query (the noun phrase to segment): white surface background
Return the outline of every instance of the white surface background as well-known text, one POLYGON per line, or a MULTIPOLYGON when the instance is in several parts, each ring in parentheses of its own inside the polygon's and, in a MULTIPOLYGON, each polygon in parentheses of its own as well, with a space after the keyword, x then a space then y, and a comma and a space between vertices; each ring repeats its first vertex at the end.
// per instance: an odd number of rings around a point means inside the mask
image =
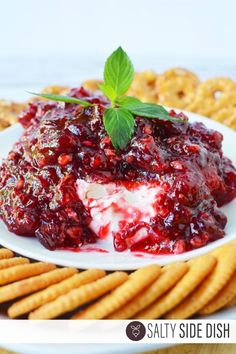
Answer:
POLYGON ((6 54, 20 55, 45 54, 79 54, 90 53, 100 55, 106 54, 121 43, 132 54, 143 54, 208 57, 215 56, 223 58, 232 57, 236 58, 236 47, 234 43, 234 35, 236 27, 235 14, 236 7, 234 0, 110 0, 42 0, 38 1, 32 0, 1 0, 1 29, 0 34, 1 50, 6 54))
POLYGON ((77 85, 85 78, 101 76, 104 59, 119 45, 123 46, 131 56, 137 69, 152 68, 160 71, 171 66, 181 65, 197 71, 202 78, 209 77, 213 75, 224 75, 236 77, 236 47, 235 43, 236 27, 235 15, 236 11, 236 1, 231 0, 90 0, 0 0, 0 97, 12 97, 14 86, 14 95, 20 99, 26 97, 24 90, 55 83, 77 85))

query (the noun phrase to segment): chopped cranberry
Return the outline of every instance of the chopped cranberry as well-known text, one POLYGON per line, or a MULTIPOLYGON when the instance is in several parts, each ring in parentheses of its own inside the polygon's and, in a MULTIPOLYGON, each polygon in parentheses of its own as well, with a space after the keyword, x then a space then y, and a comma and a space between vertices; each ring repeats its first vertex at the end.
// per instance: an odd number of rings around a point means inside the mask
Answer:
POLYGON ((58 158, 58 162, 60 166, 65 166, 71 162, 72 160, 72 156, 67 154, 61 154, 58 158))
POLYGON ((36 236, 45 247, 52 250, 64 247, 76 249, 87 243, 95 243, 99 237, 106 237, 106 223, 100 235, 96 235, 90 228, 92 217, 78 196, 75 183, 79 179, 99 183, 122 182, 130 192, 140 183, 155 182, 159 191, 155 204, 156 215, 147 223, 140 220, 133 224, 126 222, 120 224, 120 230, 113 234, 115 249, 120 252, 128 249, 156 254, 180 253, 199 247, 224 236, 224 230, 227 220, 219 208, 236 197, 236 171, 230 160, 223 156, 221 148, 223 136, 218 132, 208 129, 201 123, 190 123, 183 113, 178 114, 173 110, 169 111, 171 116, 180 118, 183 122, 176 122, 136 117, 134 135, 126 148, 119 152, 115 150, 104 128, 102 118, 104 109, 111 104, 105 97, 92 94, 83 88, 75 88, 70 91, 70 96, 84 99, 97 105, 85 108, 74 104, 66 104, 45 101, 30 103, 25 111, 20 115, 19 120, 25 129, 23 136, 15 145, 0 169, 0 215, 11 232, 26 236, 36 236))

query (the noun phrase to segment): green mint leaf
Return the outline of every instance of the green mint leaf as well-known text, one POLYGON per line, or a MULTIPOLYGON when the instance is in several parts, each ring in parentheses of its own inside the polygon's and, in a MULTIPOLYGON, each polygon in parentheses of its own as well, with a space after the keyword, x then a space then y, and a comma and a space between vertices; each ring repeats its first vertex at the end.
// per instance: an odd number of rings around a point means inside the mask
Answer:
POLYGON ((138 99, 134 97, 130 96, 123 96, 116 98, 115 103, 121 106, 125 107, 129 105, 135 105, 140 103, 142 102, 138 99))
POLYGON ((173 121, 178 122, 182 122, 182 120, 174 117, 170 116, 167 110, 163 107, 159 105, 151 103, 133 102, 135 103, 129 102, 121 104, 123 105, 121 106, 126 109, 135 115, 148 118, 161 119, 173 121))
POLYGON ((103 118, 104 125, 107 132, 111 139, 113 146, 117 149, 122 149, 126 147, 132 136, 134 131, 134 125, 135 123, 133 115, 127 110, 123 108, 109 108, 105 110, 103 118))
POLYGON ((116 97, 116 93, 112 87, 104 83, 99 86, 100 89, 105 95, 106 96, 113 102, 114 101, 116 97))
POLYGON ((133 65, 125 51, 120 47, 110 55, 107 60, 105 64, 104 71, 104 80, 105 84, 113 88, 116 94, 116 96, 120 96, 126 93, 130 86, 133 80, 134 76, 134 70, 133 65))
POLYGON ((54 101, 69 103, 73 103, 84 106, 84 107, 88 107, 94 105, 88 102, 87 101, 72 97, 62 95, 48 94, 41 93, 27 92, 29 93, 36 96, 48 99, 54 101))

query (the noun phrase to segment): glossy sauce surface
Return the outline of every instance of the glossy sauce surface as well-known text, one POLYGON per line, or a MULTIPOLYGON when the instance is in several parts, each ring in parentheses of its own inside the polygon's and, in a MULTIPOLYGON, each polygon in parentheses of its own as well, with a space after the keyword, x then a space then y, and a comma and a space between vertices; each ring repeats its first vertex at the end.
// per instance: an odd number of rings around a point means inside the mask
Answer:
POLYGON ((156 254, 179 253, 203 246, 209 242, 223 237, 227 219, 218 208, 231 201, 236 195, 236 172, 230 160, 223 156, 221 148, 222 136, 219 132, 207 129, 202 123, 189 123, 186 116, 170 111, 171 115, 183 118, 181 123, 137 117, 134 135, 129 145, 122 151, 118 152, 114 149, 102 123, 103 109, 110 104, 104 97, 93 95, 81 88, 71 90, 71 95, 98 104, 94 107, 84 108, 77 105, 44 101, 31 103, 26 111, 21 114, 20 121, 26 132, 15 145, 0 169, 0 214, 10 231, 20 235, 36 236, 43 245, 51 250, 59 248, 80 249, 84 244, 95 243, 99 237, 111 237, 115 250, 122 251, 129 248, 134 251, 143 251, 156 254), (106 223, 100 234, 96 234, 90 226, 92 221, 91 211, 79 196, 77 188, 77 180, 106 185, 113 182, 131 191, 151 183, 157 186, 158 192, 155 199, 155 215, 151 215, 148 221, 140 217, 129 222, 121 223, 119 229, 108 233, 106 223))

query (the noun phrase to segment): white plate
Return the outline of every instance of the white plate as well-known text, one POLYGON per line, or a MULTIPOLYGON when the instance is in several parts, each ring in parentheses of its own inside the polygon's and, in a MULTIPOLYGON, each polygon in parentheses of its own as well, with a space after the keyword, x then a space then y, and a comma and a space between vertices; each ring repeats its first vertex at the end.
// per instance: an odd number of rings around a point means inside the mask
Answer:
MULTIPOLYGON (((202 248, 178 255, 173 255, 155 256, 147 255, 140 257, 136 256, 132 253, 128 252, 120 253, 113 251, 107 253, 91 252, 79 252, 79 253, 68 251, 50 251, 46 249, 38 242, 36 238, 30 238, 17 236, 9 232, 2 221, 0 223, 0 243, 4 246, 9 248, 20 254, 34 259, 51 262, 59 265, 68 266, 72 266, 84 269, 91 267, 95 267, 110 270, 127 270, 136 269, 147 264, 155 262, 162 265, 176 261, 185 260, 207 252, 218 246, 228 242, 236 237, 236 223, 234 215, 236 208, 236 199, 222 209, 228 217, 228 222, 226 228, 226 235, 223 239, 213 242, 202 248)), ((204 123, 210 128, 220 131, 224 136, 223 150, 226 155, 231 158, 236 166, 236 133, 221 124, 195 114, 187 113, 191 121, 200 121, 204 123)), ((15 125, 0 133, 0 157, 5 157, 15 141, 19 138, 22 132, 20 125, 15 125)))

